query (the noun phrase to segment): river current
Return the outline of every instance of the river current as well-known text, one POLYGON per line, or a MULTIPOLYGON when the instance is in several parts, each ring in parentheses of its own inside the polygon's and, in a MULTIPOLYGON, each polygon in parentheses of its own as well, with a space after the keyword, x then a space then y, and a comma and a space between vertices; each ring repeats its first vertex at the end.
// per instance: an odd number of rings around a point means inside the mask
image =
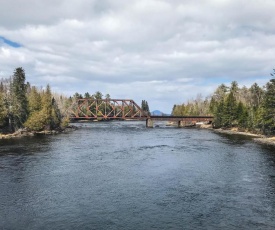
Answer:
POLYGON ((78 124, 81 128, 73 132, 52 136, 41 136, 7 140, 0 140, 0 229, 195 229, 275 229, 275 147, 255 143, 251 138, 237 135, 218 134, 211 131, 192 128, 180 128, 166 127, 164 122, 152 129, 145 127, 145 122, 99 122, 78 124))

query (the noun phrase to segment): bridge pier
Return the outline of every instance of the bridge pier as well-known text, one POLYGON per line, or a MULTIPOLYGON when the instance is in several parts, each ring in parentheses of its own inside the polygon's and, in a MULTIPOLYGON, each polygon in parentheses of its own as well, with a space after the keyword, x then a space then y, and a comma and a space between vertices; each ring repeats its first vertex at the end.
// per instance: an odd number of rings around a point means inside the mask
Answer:
POLYGON ((178 127, 181 128, 179 127, 184 127, 195 126, 196 125, 196 121, 192 120, 193 121, 189 120, 185 121, 186 120, 182 120, 178 121, 178 127))
POLYGON ((185 124, 185 122, 181 120, 179 120, 178 123, 178 127, 183 127, 185 124))
POLYGON ((152 119, 148 118, 146 120, 146 127, 149 128, 153 128, 153 126, 154 124, 152 119))

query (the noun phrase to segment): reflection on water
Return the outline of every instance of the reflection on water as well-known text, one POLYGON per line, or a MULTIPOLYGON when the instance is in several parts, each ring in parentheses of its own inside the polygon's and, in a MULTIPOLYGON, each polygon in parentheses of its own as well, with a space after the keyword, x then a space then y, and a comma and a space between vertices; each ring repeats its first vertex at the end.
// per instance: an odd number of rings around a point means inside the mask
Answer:
POLYGON ((168 128, 162 123, 158 123, 159 127, 147 130, 143 122, 104 122, 81 124, 82 128, 71 133, 54 136, 47 136, 8 140, 0 140, 0 229, 195 229, 275 229, 275 147, 256 144, 248 137, 217 134, 207 130, 168 128))

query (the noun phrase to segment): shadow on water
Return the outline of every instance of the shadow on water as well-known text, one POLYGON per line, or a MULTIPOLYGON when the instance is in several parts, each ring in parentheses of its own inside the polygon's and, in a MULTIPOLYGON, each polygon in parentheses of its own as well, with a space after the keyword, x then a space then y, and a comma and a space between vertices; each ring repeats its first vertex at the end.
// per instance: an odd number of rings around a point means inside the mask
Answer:
POLYGON ((215 133, 218 135, 224 138, 222 139, 228 143, 239 144, 239 145, 246 144, 248 142, 252 141, 253 139, 253 137, 239 134, 233 134, 219 133, 215 133))
POLYGON ((18 138, 4 139, 0 140, 0 157, 6 155, 30 155, 49 151, 50 149, 51 143, 53 139, 47 136, 36 136, 34 137, 26 137, 18 138))

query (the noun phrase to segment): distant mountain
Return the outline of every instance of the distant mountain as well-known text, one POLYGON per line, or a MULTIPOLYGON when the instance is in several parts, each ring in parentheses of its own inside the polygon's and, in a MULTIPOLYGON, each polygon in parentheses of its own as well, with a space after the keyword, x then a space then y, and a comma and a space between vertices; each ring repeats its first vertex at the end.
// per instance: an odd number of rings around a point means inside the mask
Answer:
POLYGON ((154 116, 169 116, 169 114, 166 114, 158 110, 155 110, 151 112, 151 115, 154 116))

